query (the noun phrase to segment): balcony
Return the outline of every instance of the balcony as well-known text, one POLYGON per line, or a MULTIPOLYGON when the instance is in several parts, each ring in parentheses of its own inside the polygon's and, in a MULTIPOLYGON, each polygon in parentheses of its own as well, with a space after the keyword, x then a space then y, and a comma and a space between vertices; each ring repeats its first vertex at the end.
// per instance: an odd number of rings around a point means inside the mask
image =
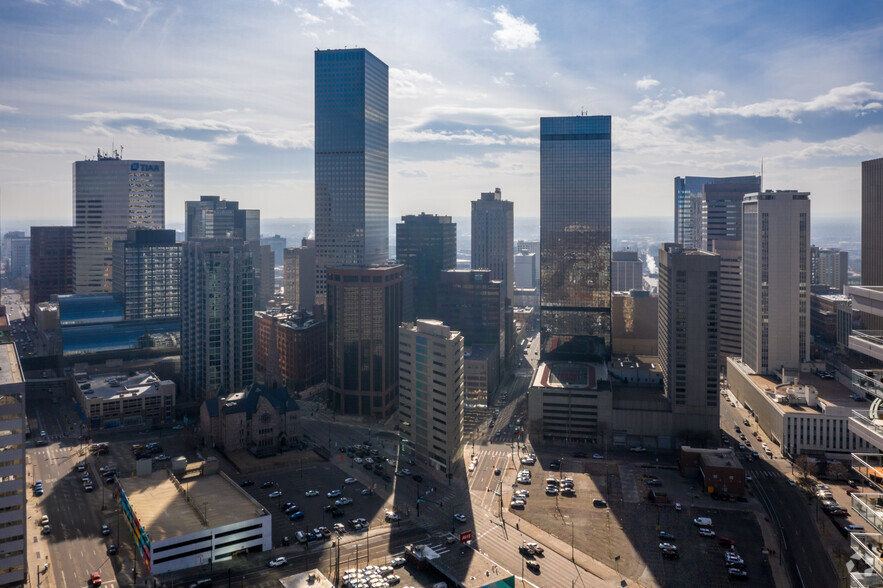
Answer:
POLYGON ((851 377, 852 383, 857 392, 861 391, 879 398, 883 398, 883 370, 853 370, 851 377))
POLYGON ((868 523, 876 532, 883 532, 883 493, 855 493, 851 495, 851 503, 852 509, 868 523))
POLYGON ((883 547, 883 535, 876 533, 852 533, 850 536, 850 544, 852 549, 869 567, 875 574, 879 576, 883 575, 883 547))
POLYGON ((852 469, 861 476, 874 488, 883 493, 883 454, 878 453, 872 454, 866 454, 852 453, 852 469))
POLYGON ((876 573, 869 567, 863 572, 851 572, 849 588, 879 588, 883 587, 883 576, 876 573))
POLYGON ((850 334, 848 342, 849 349, 878 360, 883 360, 883 331, 865 331, 853 330, 850 334))
POLYGON ((868 411, 852 411, 852 416, 849 417, 848 424, 848 430, 875 447, 883 449, 883 412, 879 413, 881 418, 874 419, 869 416, 868 411))

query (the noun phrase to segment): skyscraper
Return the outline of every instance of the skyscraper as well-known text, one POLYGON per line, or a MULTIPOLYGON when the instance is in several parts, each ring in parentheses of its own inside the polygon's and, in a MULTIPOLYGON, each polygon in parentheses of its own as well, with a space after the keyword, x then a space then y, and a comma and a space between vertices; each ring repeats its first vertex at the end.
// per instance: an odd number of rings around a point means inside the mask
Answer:
POLYGON ((664 243, 659 253, 658 349, 666 396, 670 399, 675 419, 675 432, 680 436, 690 436, 683 433, 714 435, 720 427, 718 347, 719 281, 720 259, 718 255, 700 250, 686 249, 675 243, 664 243))
POLYGON ((743 308, 742 359, 755 373, 766 375, 780 373, 782 369, 796 370, 809 359, 810 335, 810 208, 809 193, 790 190, 766 191, 745 196, 743 203, 743 308))
POLYGON ((396 225, 396 260, 405 266, 406 280, 403 320, 411 323, 417 318, 436 318, 437 293, 442 271, 456 268, 456 224, 451 221, 451 216, 439 216, 422 213, 418 215, 407 215, 402 217, 402 222, 396 225))
POLYGON ((398 339, 401 316, 404 269, 403 265, 359 266, 329 267, 327 275, 328 369, 328 403, 335 411, 378 419, 387 418, 396 407, 398 396, 398 339))
POLYGON ((614 251, 612 254, 612 272, 611 289, 615 292, 627 292, 633 290, 641 290, 643 286, 643 263, 640 259, 636 251, 614 251))
POLYGON ((185 398, 190 401, 199 401, 215 396, 222 387, 228 393, 240 390, 253 382, 253 345, 254 325, 253 260, 251 252, 240 239, 195 239, 184 242, 181 278, 181 357, 182 389, 185 398))
POLYGON ((327 267, 347 265, 379 264, 388 262, 388 66, 365 49, 337 49, 315 51, 315 230, 317 253, 317 294, 324 300, 327 267))
POLYGON ((513 202, 502 200, 500 187, 493 192, 481 193, 480 199, 471 202, 471 269, 490 269, 492 279, 502 281, 507 306, 511 306, 514 295, 514 209, 513 202))
POLYGON ((833 248, 820 248, 816 246, 811 246, 811 264, 812 272, 811 285, 816 286, 823 286, 843 293, 844 286, 848 285, 848 252, 833 248))
POLYGON ((464 340, 462 335, 439 321, 421 319, 415 323, 403 323, 399 330, 399 377, 400 387, 399 416, 402 423, 403 436, 410 442, 420 460, 443 473, 450 473, 463 438, 464 404, 464 340), (432 383, 425 380, 431 374, 432 383))
POLYGON ((0 570, 0 586, 25 586, 27 577, 28 539, 34 532, 27 529, 34 524, 27 506, 28 483, 26 472, 27 465, 25 436, 28 426, 26 407, 25 380, 12 333, 9 329, 9 317, 0 315, 0 321, 6 328, 0 332, 0 418, 4 424, 0 432, 0 450, 3 456, 3 493, 2 497, 3 519, 3 564, 0 570))
POLYGON ((303 238, 301 247, 284 248, 283 283, 285 303, 291 306, 296 310, 311 309, 315 303, 316 274, 315 270, 316 258, 315 241, 303 238))
POLYGON ((176 318, 180 316, 180 277, 182 253, 181 243, 175 241, 175 230, 148 230, 130 229, 126 240, 113 242, 113 291, 123 296, 125 320, 137 320, 163 318, 176 318))
POLYGON ((30 305, 30 316, 35 316, 35 308, 38 303, 49 301, 52 294, 74 294, 73 259, 72 242, 73 228, 69 226, 32 226, 31 231, 31 270, 29 283, 30 305))
POLYGON ((611 120, 608 115, 541 118, 541 220, 541 300, 542 358, 601 360, 609 358, 611 345, 611 120))
POLYGON ((722 178, 685 176, 674 178, 674 205, 675 211, 674 240, 686 248, 701 248, 701 238, 700 233, 702 214, 702 196, 703 186, 711 184, 740 183, 738 184, 753 183, 757 186, 752 191, 756 192, 760 189, 759 176, 726 177, 722 178))
POLYGON ((99 153, 97 159, 73 162, 74 207, 73 250, 75 285, 75 293, 80 294, 110 292, 112 287, 112 245, 114 241, 126 239, 127 229, 164 229, 164 161, 123 160, 116 152, 110 156, 99 153))
MULTIPOLYGON (((878 286, 883 285, 883 232, 881 228, 883 224, 883 157, 862 162, 862 199, 861 222, 861 284, 868 286, 878 286)), ((862 320, 865 330, 883 330, 883 317, 876 316, 868 313, 862 313, 862 320)))

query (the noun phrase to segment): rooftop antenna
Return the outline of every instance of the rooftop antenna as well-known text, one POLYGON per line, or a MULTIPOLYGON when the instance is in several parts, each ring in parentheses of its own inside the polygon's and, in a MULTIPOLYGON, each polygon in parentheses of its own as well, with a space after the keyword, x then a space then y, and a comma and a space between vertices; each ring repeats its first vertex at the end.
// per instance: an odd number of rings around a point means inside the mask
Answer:
POLYGON ((761 194, 763 191, 763 183, 764 163, 763 158, 762 156, 761 167, 760 190, 761 194))

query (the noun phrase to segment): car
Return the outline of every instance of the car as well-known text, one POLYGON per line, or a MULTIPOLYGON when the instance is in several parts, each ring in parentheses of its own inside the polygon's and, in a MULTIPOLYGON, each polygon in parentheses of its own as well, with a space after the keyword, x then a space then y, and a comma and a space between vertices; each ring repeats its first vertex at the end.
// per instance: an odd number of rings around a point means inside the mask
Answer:
POLYGON ((400 516, 396 513, 393 511, 386 511, 385 516, 385 520, 388 522, 397 522, 400 520, 400 516))
POLYGON ((600 460, 604 459, 604 456, 598 453, 594 453, 592 456, 593 459, 600 460))
POLYGON ((93 487, 91 484, 85 484, 84 487, 84 491, 87 492, 92 492, 94 488, 93 487))
POLYGON ((172 426, 172 430, 176 431, 183 430, 184 426, 185 425, 179 424, 172 426))
POLYGON ((679 552, 675 549, 661 549, 662 557, 670 559, 679 559, 679 552))
POLYGON ((97 573, 94 573, 90 576, 89 581, 90 585, 95 586, 100 586, 102 582, 102 580, 100 574, 96 572, 97 573))
POLYGON ((327 494, 327 498, 335 498, 340 496, 342 492, 338 489, 334 489, 336 490, 329 491, 327 494))
POLYGON ((731 539, 725 537, 721 537, 717 539, 719 545, 731 547, 735 545, 735 541, 731 539))
POLYGON ((334 530, 340 535, 344 534, 346 531, 345 526, 341 523, 335 523, 333 526, 334 530))
POLYGON ((110 544, 107 549, 106 553, 108 554, 106 555, 116 555, 117 553, 117 546, 114 544, 110 544))
POLYGON ((245 479, 247 480, 243 480, 238 484, 242 487, 245 487, 254 486, 255 482, 252 480, 245 479))
POLYGON ((77 464, 77 470, 82 472, 83 471, 87 468, 86 467, 85 461, 79 461, 77 464))
POLYGON ((728 575, 737 578, 748 578, 748 572, 743 569, 735 567, 729 567, 727 571, 728 575))
POLYGON ((312 497, 317 496, 319 495, 319 491, 315 490, 309 490, 305 492, 305 496, 308 497, 312 497))
POLYGON ((264 481, 260 486, 261 489, 264 489, 272 487, 276 485, 277 484, 273 481, 264 481))
POLYGON ((357 478, 349 477, 344 480, 344 484, 350 485, 348 484, 354 484, 358 482, 357 478))
POLYGON ((796 482, 794 480, 790 480, 790 478, 788 482, 790 486, 796 486, 796 482))
POLYGON ((676 502, 675 505, 675 510, 678 511, 682 511, 682 507, 681 503, 676 502))
POLYGON ((864 527, 860 525, 852 524, 848 524, 842 528, 848 533, 864 533, 864 527))
POLYGON ((364 460, 362 458, 358 457, 357 457, 352 461, 357 464, 363 464, 364 460))
POLYGON ((677 550, 677 546, 671 543, 667 542, 662 542, 664 543, 659 543, 659 549, 664 550, 662 549, 677 550))
POLYGON ((672 534, 668 532, 664 531, 660 531, 658 534, 658 538, 660 539, 664 539, 672 541, 675 540, 675 536, 672 534))
POLYGON ((284 565, 287 563, 287 559, 283 556, 281 556, 269 561, 268 565, 270 566, 268 567, 279 567, 284 565))
POLYGON ((296 511, 298 512, 291 513, 289 516, 290 520, 297 520, 302 518, 306 515, 301 511, 296 511))
POLYGON ((204 578, 196 581, 196 582, 190 584, 190 588, 195 588, 212 587, 213 583, 212 579, 208 578, 204 578))
POLYGON ((365 496, 369 496, 374 494, 374 490, 370 488, 366 488, 361 491, 361 495, 365 496))
POLYGON ((402 475, 407 476, 411 475, 411 473, 410 469, 406 468, 405 468, 401 470, 402 475))
POLYGON ((105 536, 110 535, 111 531, 108 525, 102 525, 101 528, 101 534, 105 536))
POLYGON ((524 508, 526 503, 523 499, 521 499, 513 498, 510 503, 510 507, 513 508, 524 508))
POLYGON ((540 564, 535 560, 529 559, 525 559, 525 566, 533 572, 538 573, 540 570, 540 564))
POLYGON ((51 526, 47 524, 46 524, 44 525, 43 525, 41 530, 41 534, 46 535, 50 534, 51 532, 51 526))
POLYGON ((467 517, 463 514, 459 513, 455 513, 454 515, 453 513, 453 518, 457 521, 462 523, 467 521, 467 517))
POLYGON ((163 454, 161 454, 154 457, 154 461, 159 462, 167 461, 172 460, 170 456, 163 454))
POLYGON ((391 586, 397 584, 401 581, 401 579, 398 575, 392 574, 385 576, 384 580, 387 584, 391 586))
POLYGON ((744 565, 744 561, 742 557, 735 553, 729 551, 724 553, 724 557, 725 561, 728 566, 740 566, 744 565))
POLYGON ((751 474, 746 473, 745 476, 745 481, 752 481, 753 479, 751 475, 751 474))
POLYGON ((544 548, 535 542, 527 542, 523 544, 534 554, 542 555, 544 552, 544 548))
POLYGON ((500 468, 495 468, 494 471, 494 475, 500 475, 501 473, 501 472, 500 468))
POLYGON ((44 493, 44 491, 42 487, 38 487, 34 489, 33 494, 35 496, 42 496, 44 493))
POLYGON ((530 494, 529 490, 525 489, 520 489, 515 491, 513 495, 517 497, 522 497, 526 498, 530 496, 530 494))
POLYGON ((546 486, 545 491, 546 495, 551 496, 558 495, 559 491, 557 487, 553 486, 546 486))
POLYGON ((270 498, 274 498, 281 497, 282 495, 282 491, 280 490, 276 490, 268 494, 269 499, 270 498))
POLYGON ((706 537, 713 538, 715 537, 715 533, 714 531, 710 529, 705 527, 701 527, 698 531, 700 536, 706 537))
POLYGON ((423 479, 421 475, 419 474, 413 474, 412 477, 413 480, 417 482, 422 482, 423 479))
POLYGON ((344 506, 352 503, 352 499, 351 499, 347 497, 342 497, 335 501, 335 505, 338 506, 344 506))
POLYGON ((662 484, 663 483, 659 480, 654 478, 654 479, 647 480, 646 483, 649 486, 661 486, 662 484))
POLYGON ((390 565, 395 568, 401 567, 405 565, 407 560, 403 557, 399 556, 400 557, 395 557, 391 560, 390 565))
POLYGON ((633 452, 640 453, 648 451, 645 447, 641 446, 630 447, 630 451, 633 452))

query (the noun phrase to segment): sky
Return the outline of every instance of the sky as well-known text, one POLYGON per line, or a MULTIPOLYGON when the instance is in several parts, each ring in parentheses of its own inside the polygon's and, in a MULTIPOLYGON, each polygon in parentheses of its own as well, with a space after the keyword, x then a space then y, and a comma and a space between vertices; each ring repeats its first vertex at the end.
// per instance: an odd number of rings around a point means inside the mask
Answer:
POLYGON ((779 0, 670 2, 594 0, 526 1, 501 4, 457 1, 295 0, 204 1, 156 0, 4 0, 0 12, 0 221, 5 227, 18 221, 67 224, 72 223, 72 162, 123 146, 123 158, 166 161, 166 222, 182 223, 184 202, 211 193, 260 210, 263 218, 313 217, 313 52, 318 48, 365 47, 390 66, 390 217, 423 212, 467 216, 471 201, 499 186, 519 217, 539 217, 539 117, 585 114, 612 115, 613 215, 617 217, 673 217, 673 177, 687 175, 744 175, 764 171, 764 188, 810 190, 814 218, 859 216, 862 161, 883 156, 883 4, 875 0, 848 2, 779 0))

